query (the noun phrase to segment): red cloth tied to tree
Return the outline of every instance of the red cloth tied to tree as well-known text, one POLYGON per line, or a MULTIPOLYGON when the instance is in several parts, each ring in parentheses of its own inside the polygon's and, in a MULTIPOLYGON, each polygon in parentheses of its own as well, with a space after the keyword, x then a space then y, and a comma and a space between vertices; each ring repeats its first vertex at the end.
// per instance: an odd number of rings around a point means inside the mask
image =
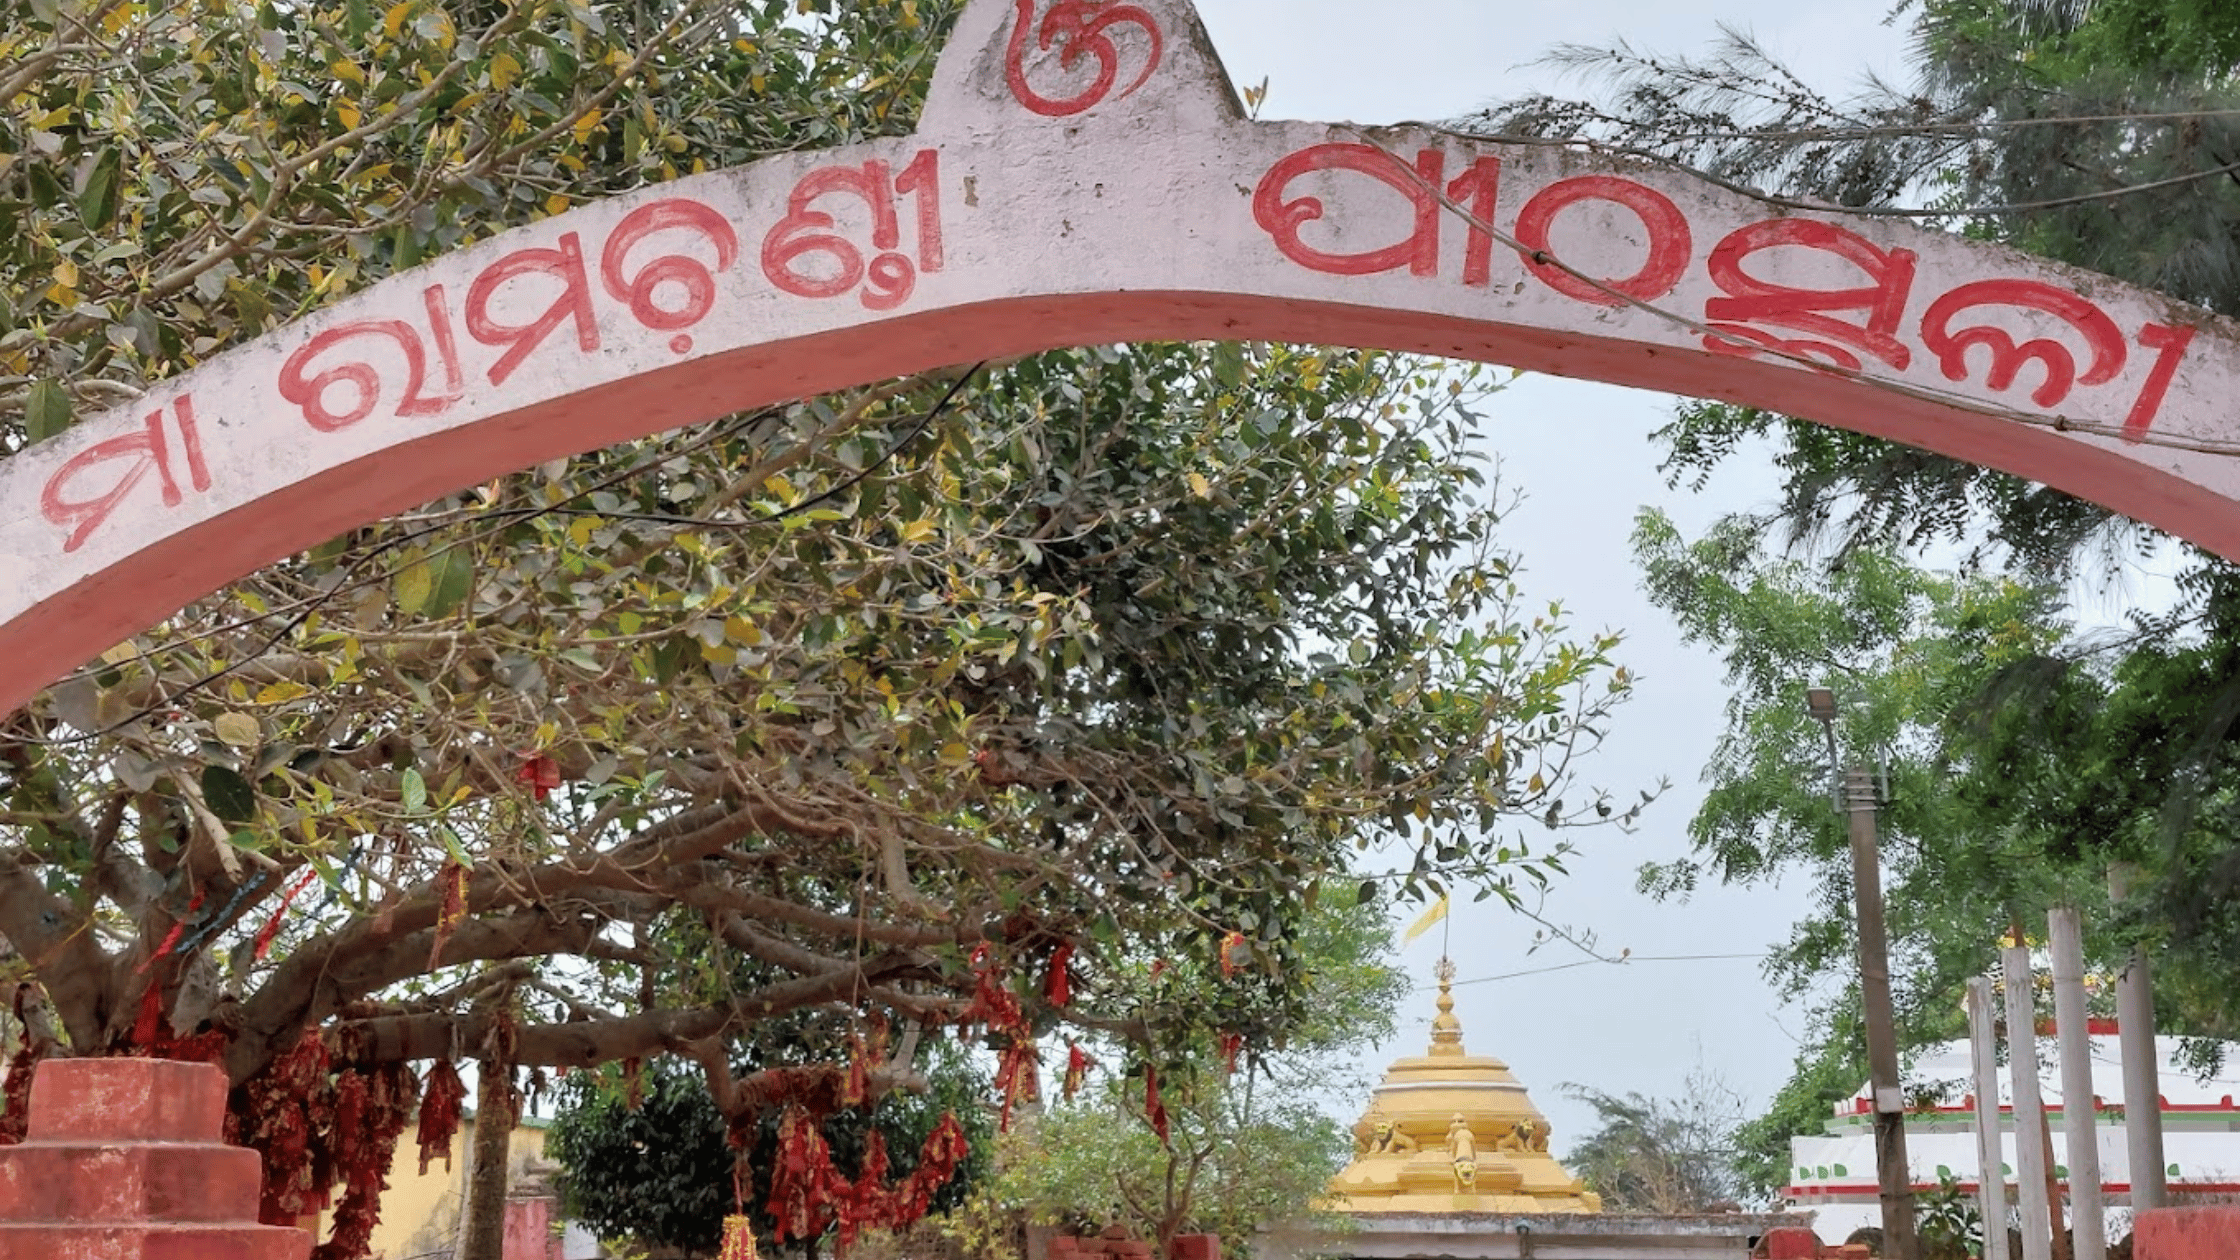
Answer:
POLYGON ((419 1092, 419 1083, 405 1064, 393 1061, 369 1072, 347 1071, 338 1078, 333 1119, 327 1130, 332 1173, 341 1180, 342 1194, 335 1206, 330 1240, 313 1251, 311 1260, 362 1260, 371 1254, 371 1237, 379 1219, 380 1199, 388 1184, 386 1177, 399 1139, 412 1117, 419 1092))
POLYGON ((987 945, 983 944, 976 947, 972 956, 972 964, 975 974, 975 988, 973 1000, 961 1017, 961 1023, 984 1023, 991 1031, 1023 1037, 1028 1030, 1019 1002, 999 971, 987 945))
POLYGON ((870 1094, 870 1068, 866 1046, 861 1035, 850 1035, 850 1060, 843 1083, 840 1100, 843 1107, 858 1107, 865 1104, 870 1094))
POLYGON ((286 913, 294 899, 318 877, 318 872, 314 869, 305 872, 286 890, 276 908, 255 937, 252 959, 260 961, 266 957, 282 926, 286 913))
POLYGON ((1019 1037, 1014 1039, 1000 1055, 995 1087, 1001 1099, 998 1130, 1007 1132, 1014 1103, 1021 1098, 1032 1100, 1037 1097, 1039 1088, 1038 1073, 1039 1054, 1032 1038, 1019 1037))
POLYGON ((1163 1144, 1168 1144, 1170 1139, 1170 1127, 1168 1115, 1161 1099, 1155 1066, 1147 1063, 1144 1068, 1145 1090, 1145 1112, 1148 1123, 1163 1144))
POLYGON ((515 773, 516 780, 529 786, 535 798, 540 801, 545 800, 562 783, 561 770, 558 761, 541 751, 524 754, 524 760, 515 773))
POLYGON ((1248 950, 1246 936, 1240 931, 1232 931, 1222 941, 1218 951, 1219 964, 1224 978, 1232 978, 1241 965, 1248 950))
POLYGON ((1219 1046, 1223 1061, 1225 1073, 1234 1074, 1244 1040, 1243 1036, 1235 1032, 1224 1032, 1219 1035, 1219 1046))
POLYGON ((930 1208, 932 1196, 951 1180, 969 1152, 969 1142, 954 1113, 946 1113, 921 1146, 917 1166, 908 1177, 889 1183, 889 1160, 883 1139, 876 1131, 869 1135, 861 1167, 854 1179, 842 1175, 834 1164, 819 1121, 799 1105, 790 1105, 782 1116, 767 1211, 776 1223, 773 1239, 781 1245, 790 1238, 813 1238, 836 1226, 842 1248, 851 1244, 867 1229, 900 1230, 921 1219, 930 1208))
POLYGON ((243 1086, 248 1106, 229 1109, 229 1114, 248 1117, 241 1134, 228 1139, 258 1150, 265 1159, 265 1180, 259 1219, 265 1224, 291 1225, 319 1208, 328 1184, 316 1178, 317 1157, 313 1148, 334 1104, 333 1086, 329 1079, 330 1057, 325 1043, 315 1030, 307 1030, 295 1045, 243 1086))
POLYGON ((163 1023, 163 985, 160 976, 150 980, 144 991, 131 1036, 132 1045, 147 1046, 153 1044, 161 1035, 163 1023))
MULTIPOLYGON (((156 950, 135 969, 135 974, 145 974, 160 960, 172 954, 180 942, 189 923, 199 912, 204 902, 205 893, 198 891, 192 898, 185 915, 174 921, 156 950)), ((139 1022, 136 1026, 135 1040, 144 1045, 154 1037, 156 1031, 148 1025, 150 1018, 145 1000, 139 1022), (144 1035, 140 1028, 148 1028, 144 1035)), ((161 1000, 160 995, 160 979, 151 983, 150 989, 158 995, 153 999, 160 1013, 161 1000)))
POLYGON ((828 1145, 819 1125, 802 1107, 789 1105, 781 1118, 771 1180, 771 1193, 765 1209, 775 1222, 774 1241, 782 1246, 789 1238, 805 1239, 821 1236, 832 1223, 835 1177, 828 1145))
POLYGON ((431 1070, 426 1081, 420 1108, 416 1138, 419 1150, 419 1168, 422 1175, 427 1173, 435 1157, 440 1153, 448 1173, 453 1168, 452 1145, 462 1120, 466 1089, 454 1065, 447 1061, 438 1061, 431 1070))
POLYGON ((1064 1096, 1069 1101, 1073 1099, 1083 1084, 1093 1062, 1079 1045, 1068 1040, 1068 1057, 1063 1086, 1064 1096))
POLYGON ((719 1260, 758 1260, 755 1240, 752 1230, 750 1218, 743 1215, 733 1215, 725 1219, 723 1240, 719 1260))
POLYGON ((1054 1007, 1062 1008, 1070 1004, 1071 985, 1070 964, 1075 952, 1075 946, 1069 941, 1058 946, 1052 955, 1045 987, 1045 999, 1054 1007))
POLYGON ((440 901, 428 966, 431 971, 439 967, 441 954, 450 937, 466 917, 468 909, 468 869, 455 859, 447 859, 437 878, 440 901))

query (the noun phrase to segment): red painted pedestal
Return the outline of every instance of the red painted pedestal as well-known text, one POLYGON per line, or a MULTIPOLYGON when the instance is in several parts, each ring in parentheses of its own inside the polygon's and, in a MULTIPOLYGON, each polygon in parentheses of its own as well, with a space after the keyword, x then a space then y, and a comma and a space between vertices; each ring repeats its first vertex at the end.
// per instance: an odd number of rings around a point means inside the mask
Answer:
POLYGON ((27 1141, 0 1150, 0 1260, 306 1260, 313 1240, 305 1231, 256 1224, 261 1168, 257 1154, 222 1142, 226 1081, 212 1066, 136 1059, 59 1059, 41 1063, 34 1078, 27 1141))
POLYGON ((2240 1255, 2240 1206, 2206 1207, 2150 1210, 2139 1214, 2134 1224, 2134 1260, 2232 1260, 2240 1255))

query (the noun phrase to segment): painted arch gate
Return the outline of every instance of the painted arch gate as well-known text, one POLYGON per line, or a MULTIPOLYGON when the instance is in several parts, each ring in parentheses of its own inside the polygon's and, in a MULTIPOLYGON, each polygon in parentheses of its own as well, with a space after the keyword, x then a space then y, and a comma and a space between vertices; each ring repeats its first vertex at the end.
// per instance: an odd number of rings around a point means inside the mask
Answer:
POLYGON ((1779 209, 1671 169, 1433 131, 1246 120, 1188 0, 971 0, 941 61, 919 132, 907 138, 767 160, 579 208, 436 260, 234 351, 0 464, 0 713, 12 709, 85 659, 242 574, 376 518, 506 471, 729 412, 932 368, 1070 345, 1137 339, 1243 339, 1350 344, 1438 354, 1761 405, 2039 479, 2240 559, 2240 326, 2105 278, 1909 226, 1779 209))

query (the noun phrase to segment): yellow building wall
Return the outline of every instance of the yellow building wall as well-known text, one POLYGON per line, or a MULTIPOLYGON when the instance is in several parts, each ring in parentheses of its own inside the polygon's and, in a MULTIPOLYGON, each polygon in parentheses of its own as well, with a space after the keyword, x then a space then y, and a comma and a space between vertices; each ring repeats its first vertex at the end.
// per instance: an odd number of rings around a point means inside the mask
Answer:
MULTIPOLYGON (((464 1119, 453 1141, 450 1169, 439 1156, 422 1175, 418 1146, 410 1127, 399 1140, 382 1201, 381 1219, 371 1238, 371 1260, 412 1260, 432 1254, 448 1256, 456 1245, 475 1121, 464 1119)), ((544 1156, 546 1133, 542 1122, 532 1119, 515 1128, 509 1142, 509 1185, 517 1196, 526 1182, 545 1180, 554 1167, 544 1156)), ((321 1214, 318 1238, 325 1239, 329 1217, 321 1214)))

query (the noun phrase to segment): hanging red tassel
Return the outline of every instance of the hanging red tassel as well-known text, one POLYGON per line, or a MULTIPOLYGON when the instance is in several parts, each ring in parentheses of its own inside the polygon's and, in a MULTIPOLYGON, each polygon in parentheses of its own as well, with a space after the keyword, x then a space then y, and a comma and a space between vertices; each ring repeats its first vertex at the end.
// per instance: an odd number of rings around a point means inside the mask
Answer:
POLYGON ((964 1023, 982 1023, 992 1030, 1002 1032, 1024 1033, 1026 1023, 1018 1001, 992 959, 987 945, 983 943, 975 948, 971 959, 976 981, 973 1001, 961 1018, 964 1023))
POLYGON ((832 1166, 829 1147, 817 1123, 797 1104, 789 1106, 780 1121, 777 1151, 772 1165, 771 1194, 765 1209, 775 1222, 774 1241, 782 1244, 790 1237, 803 1239, 821 1236, 833 1221, 834 1190, 839 1180, 832 1166))
POLYGON ((725 1218, 723 1238, 720 1260, 758 1260, 755 1237, 752 1230, 750 1218, 743 1215, 735 1215, 725 1218))
POLYGON ((1240 931, 1233 931, 1224 938, 1219 948, 1218 957, 1220 968, 1225 979, 1234 976, 1247 949, 1246 936, 1240 931))
POLYGON ((860 1107, 867 1101, 870 1093, 870 1075, 866 1049, 863 1039, 859 1034, 851 1034, 851 1053, 848 1068, 843 1081, 840 1102, 843 1107, 860 1107))
POLYGON ((1234 1074, 1244 1040, 1241 1034, 1233 1032, 1222 1032, 1218 1038, 1226 1074, 1234 1074))
POLYGON ((428 966, 431 970, 441 966, 440 957, 446 944, 467 913, 468 878, 467 869, 455 859, 447 859, 437 878, 441 897, 428 966))
POLYGON ((1070 962, 1076 950, 1071 941, 1060 945, 1052 954, 1049 973, 1046 983, 1045 996, 1052 1006, 1062 1008, 1070 1004, 1070 962))
POLYGON ((999 1131, 1007 1132, 1014 1103, 1020 1098, 1033 1099, 1038 1095, 1037 1051, 1032 1039, 1014 1039, 1000 1055, 995 1087, 1002 1100, 999 1115, 999 1131))
POLYGON ((318 877, 318 871, 309 869, 292 885, 286 890, 277 907, 256 936, 253 951, 253 959, 260 961, 266 957, 280 929, 286 913, 293 900, 318 877))
POLYGON ((917 1167, 890 1197, 888 1227, 899 1231, 924 1217, 930 1208, 932 1196, 952 1179, 961 1163, 969 1156, 969 1143, 954 1113, 948 1111, 921 1147, 917 1167))
POLYGON ((1168 1116, 1160 1097, 1155 1066, 1146 1063, 1144 1071, 1146 1089, 1145 1108, 1147 1121, 1163 1145, 1168 1145, 1170 1129, 1168 1116))
POLYGON ((424 1089, 416 1134, 420 1155, 420 1173, 425 1176, 439 1151, 449 1172, 452 1167, 452 1145, 461 1121, 467 1091, 454 1066, 448 1061, 439 1060, 430 1071, 424 1089))
POLYGON ((1085 1080, 1086 1074, 1093 1065, 1092 1061, 1077 1044, 1069 1040, 1067 1068, 1064 1079, 1064 1096, 1069 1101, 1075 1097, 1085 1080))

